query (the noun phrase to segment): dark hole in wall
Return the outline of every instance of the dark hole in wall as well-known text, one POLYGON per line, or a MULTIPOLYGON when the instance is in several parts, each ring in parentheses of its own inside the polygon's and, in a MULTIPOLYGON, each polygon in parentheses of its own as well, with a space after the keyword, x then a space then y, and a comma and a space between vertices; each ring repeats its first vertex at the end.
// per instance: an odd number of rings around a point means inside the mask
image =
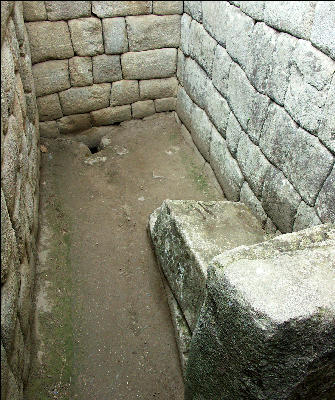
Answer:
POLYGON ((91 154, 94 154, 100 151, 98 147, 99 146, 89 146, 89 151, 90 149, 91 154))

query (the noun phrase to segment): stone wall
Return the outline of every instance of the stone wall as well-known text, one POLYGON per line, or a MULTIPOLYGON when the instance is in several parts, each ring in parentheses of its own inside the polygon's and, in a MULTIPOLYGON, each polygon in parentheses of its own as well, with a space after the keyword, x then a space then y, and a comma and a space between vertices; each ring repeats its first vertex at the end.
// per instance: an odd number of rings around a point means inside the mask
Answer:
POLYGON ((24 15, 31 45, 33 68, 40 119, 40 136, 56 137, 61 134, 66 134, 88 129, 92 126, 108 125, 135 118, 142 118, 161 111, 171 111, 175 109, 177 89, 176 68, 177 54, 180 38, 180 20, 183 9, 183 1, 56 1, 24 1, 24 15))
POLYGON ((334 165, 335 143, 335 31, 334 26, 335 6, 333 2, 314 2, 184 1, 184 15, 181 19, 181 40, 178 55, 177 77, 179 82, 176 111, 183 124, 182 129, 187 129, 204 158, 210 163, 228 200, 241 201, 249 205, 260 218, 268 231, 288 232, 335 220, 335 170, 334 165))
POLYGON ((1 265, 1 399, 22 399, 23 389, 28 376, 30 361, 32 309, 36 253, 36 239, 38 227, 39 167, 39 140, 38 119, 28 37, 23 18, 22 2, 1 2, 1 265))

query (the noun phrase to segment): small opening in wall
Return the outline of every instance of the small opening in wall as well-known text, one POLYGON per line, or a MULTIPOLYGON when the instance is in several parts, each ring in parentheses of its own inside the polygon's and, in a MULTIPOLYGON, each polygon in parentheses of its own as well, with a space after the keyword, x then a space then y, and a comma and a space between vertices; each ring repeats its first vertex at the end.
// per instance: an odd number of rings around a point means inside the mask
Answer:
POLYGON ((99 150, 98 146, 93 146, 89 147, 89 149, 91 153, 91 154, 95 154, 95 153, 99 152, 99 150))

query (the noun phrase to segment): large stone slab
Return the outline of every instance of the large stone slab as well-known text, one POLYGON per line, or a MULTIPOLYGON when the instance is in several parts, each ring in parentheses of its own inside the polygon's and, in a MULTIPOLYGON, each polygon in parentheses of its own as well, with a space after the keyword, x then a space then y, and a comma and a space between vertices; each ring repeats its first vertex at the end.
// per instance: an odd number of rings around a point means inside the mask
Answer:
POLYGON ((102 20, 103 34, 105 50, 105 54, 121 54, 128 51, 128 43, 126 25, 125 18, 108 18, 102 20))
POLYGON ((48 95, 37 98, 37 103, 39 115, 39 121, 45 121, 54 120, 62 117, 63 116, 59 100, 59 98, 58 94, 51 94, 49 95, 48 95))
POLYGON ((174 76, 170 78, 160 79, 147 80, 143 80, 139 82, 139 86, 140 94, 141 99, 154 99, 172 97, 176 97, 177 93, 178 81, 174 76))
POLYGON ((36 96, 42 96, 54 93, 68 89, 71 85, 70 84, 68 66, 68 60, 55 60, 41 63, 35 64, 32 69, 35 84, 36 96))
POLYGON ((102 25, 100 19, 93 17, 83 18, 70 20, 68 23, 71 34, 71 38, 76 55, 81 56, 93 56, 104 53, 104 49, 102 33, 102 25))
POLYGON ((66 20, 84 17, 87 17, 91 15, 91 2, 89 1, 45 1, 45 5, 49 20, 66 20))
POLYGON ((335 226, 326 225, 283 236, 252 246, 242 246, 223 253, 212 260, 208 269, 207 290, 206 299, 192 339, 187 367, 185 399, 217 400, 222 399, 331 399, 333 394, 335 375, 333 365, 335 326, 335 305, 334 301, 335 281, 334 259, 335 255, 335 226))
POLYGON ((121 16, 135 15, 150 14, 152 9, 152 1, 92 1, 92 12, 100 18, 112 17, 121 16))
POLYGON ((205 295, 205 289, 207 274, 207 268, 212 258, 224 251, 243 244, 254 244, 266 239, 258 221, 244 205, 225 201, 219 202, 205 202, 190 200, 165 200, 160 208, 151 217, 157 218, 155 223, 151 224, 151 235, 156 255, 164 274, 189 326, 193 332, 205 295))
POLYGON ((121 81, 113 82, 112 85, 110 105, 112 106, 130 104, 139 100, 140 96, 139 91, 139 85, 137 80, 119 80, 121 81))
POLYGON ((120 59, 120 55, 112 55, 102 54, 92 58, 93 72, 93 79, 94 83, 101 83, 118 81, 122 79, 122 73, 120 59))
POLYGON ((93 72, 92 61, 91 57, 74 57, 69 60, 69 70, 71 82, 71 86, 88 86, 93 84, 93 72))
POLYGON ((335 11, 335 4, 330 1, 317 2, 315 10, 315 15, 310 39, 313 44, 320 49, 331 56, 335 60, 335 43, 334 39, 335 33, 335 23, 334 19, 335 11))
POLYGON ((183 1, 153 1, 153 14, 162 15, 178 14, 182 14, 183 12, 183 1))
POLYGON ((228 21, 227 15, 229 7, 231 7, 228 2, 222 1, 206 1, 202 3, 203 19, 203 24, 206 30, 214 37, 216 41, 222 45, 226 44, 227 29, 227 25, 228 21))
POLYGON ((199 107, 204 108, 206 104, 207 98, 207 88, 210 82, 210 80, 204 70, 200 67, 196 61, 195 61, 190 57, 186 59, 185 65, 184 80, 184 85, 185 89, 189 95, 192 99, 199 107))
POLYGON ((23 1, 23 10, 24 20, 27 22, 38 21, 42 21, 47 19, 47 15, 45 6, 44 1, 23 1))

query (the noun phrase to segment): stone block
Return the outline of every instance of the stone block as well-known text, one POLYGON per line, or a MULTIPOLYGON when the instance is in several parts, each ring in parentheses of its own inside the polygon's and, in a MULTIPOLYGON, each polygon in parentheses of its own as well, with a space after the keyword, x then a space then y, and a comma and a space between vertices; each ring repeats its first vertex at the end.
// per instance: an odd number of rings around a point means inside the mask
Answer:
POLYGON ((210 80, 202 68, 191 58, 187 58, 185 63, 184 84, 185 89, 189 95, 192 99, 199 107, 204 108, 206 104, 207 100, 207 88, 210 80))
POLYGON ((184 89, 184 88, 180 87, 178 88, 176 109, 178 116, 189 131, 191 130, 192 122, 192 115, 194 104, 193 102, 184 89))
POLYGON ((311 43, 334 59, 335 59, 335 45, 334 41, 335 31, 335 23, 334 19, 335 11, 335 6, 333 2, 329 1, 324 1, 320 2, 317 2, 315 9, 315 14, 312 28, 310 37, 311 43))
POLYGON ((318 132, 318 137, 324 145, 334 153, 335 153, 335 76, 334 76, 330 85, 329 91, 328 93, 326 102, 324 106, 322 118, 318 132))
POLYGON ((183 1, 153 1, 153 14, 160 15, 181 14, 183 14, 183 1))
POLYGON ((105 50, 105 54, 121 54, 128 51, 128 42, 125 18, 119 17, 121 18, 104 19, 102 20, 103 34, 105 50))
POLYGON ((226 135, 226 130, 230 109, 226 100, 220 94, 215 88, 211 82, 210 83, 207 88, 208 92, 207 97, 207 101, 205 107, 205 109, 210 119, 220 133, 224 138, 226 135))
POLYGON ((155 108, 156 112, 161 112, 174 111, 176 108, 176 97, 170 97, 168 98, 163 98, 154 100, 155 108))
POLYGON ((91 57, 74 57, 69 60, 69 70, 71 82, 71 86, 88 86, 93 84, 93 72, 92 61, 91 57))
POLYGON ((222 252, 229 249, 242 244, 252 244, 264 240, 264 235, 257 220, 244 205, 225 201, 211 201, 205 202, 190 200, 165 200, 160 208, 150 217, 156 219, 150 223, 152 240, 156 256, 165 276, 191 330, 193 332, 205 295, 207 269, 211 259, 222 252))
POLYGON ((202 11, 202 1, 184 1, 184 12, 188 13, 191 17, 201 23, 203 14, 202 11))
POLYGON ((232 65, 232 61, 226 50, 222 47, 219 44, 216 48, 215 53, 213 64, 212 81, 214 85, 221 94, 227 99, 228 93, 228 88, 229 76, 230 66, 232 65))
POLYGON ((255 91, 251 107, 250 119, 249 119, 247 127, 247 131, 250 137, 254 143, 258 144, 261 134, 264 123, 267 117, 269 104, 270 104, 270 99, 265 95, 260 94, 260 93, 255 91))
POLYGON ((240 4, 240 9, 245 13, 254 19, 258 21, 262 21, 264 19, 264 15, 265 1, 241 1, 240 4))
POLYGON ((298 231, 322 224, 322 223, 318 216, 314 208, 309 206, 305 203, 302 201, 299 206, 297 212, 293 227, 293 231, 298 231))
POLYGON ((20 53, 19 44, 16 36, 15 27, 12 17, 8 22, 7 31, 7 39, 13 58, 15 67, 15 71, 17 71, 19 67, 19 63, 20 53))
POLYGON ((210 121, 207 116, 206 112, 197 106, 195 104, 192 111, 191 122, 191 133, 193 140, 203 157, 209 162, 210 158, 210 151, 211 135, 212 125, 210 121))
POLYGON ((264 227, 265 227, 268 218, 261 204, 261 203, 254 194, 250 188, 247 182, 244 182, 241 188, 240 197, 240 201, 248 206, 249 208, 256 217, 258 217, 264 227))
POLYGON ((93 17, 85 18, 71 20, 70 19, 68 23, 71 34, 71 37, 75 54, 79 56, 93 56, 98 55, 103 53, 104 51, 102 32, 102 27, 100 19, 93 17))
POLYGON ((97 84, 87 87, 71 88, 63 92, 59 93, 60 99, 61 104, 64 115, 69 115, 73 114, 84 113, 96 110, 101 108, 105 108, 109 106, 111 84, 107 83, 97 84))
POLYGON ((91 14, 91 2, 89 1, 45 1, 46 10, 48 15, 48 19, 53 21, 54 20, 66 20, 85 17, 89 17, 91 14))
POLYGON ((150 14, 152 10, 152 1, 92 1, 92 12, 100 18, 112 17, 134 15, 139 15, 150 14))
POLYGON ((244 179, 236 160, 232 157, 228 149, 226 142, 217 130, 213 128, 211 133, 210 152, 210 164, 223 191, 226 198, 232 201, 239 201, 241 187, 243 183, 244 179))
POLYGON ((152 15, 147 15, 143 16, 131 16, 126 18, 128 38, 130 51, 138 51, 179 46, 180 36, 180 15, 174 15, 160 16, 152 15))
POLYGON ((177 93, 178 83, 177 79, 174 77, 169 78, 161 79, 146 80, 139 81, 140 97, 142 99, 154 99, 170 97, 176 97, 177 93))
POLYGON ((68 89, 71 85, 69 79, 68 62, 67 60, 57 60, 53 61, 48 61, 41 63, 35 64, 32 70, 34 78, 35 88, 37 96, 43 96, 68 89))
POLYGON ((70 34, 67 23, 63 21, 52 22, 47 21, 43 22, 30 22, 25 24, 28 32, 31 54, 32 64, 54 59, 66 59, 74 56, 70 34))
POLYGON ((34 79, 32 73, 31 60, 30 56, 26 55, 25 56, 21 56, 19 60, 19 67, 20 75, 24 89, 25 93, 31 93, 34 89, 34 79))
POLYGON ((27 112, 27 116, 29 120, 34 124, 37 116, 37 106, 35 93, 27 93, 26 95, 25 93, 25 97, 27 112))
POLYGON ((41 137, 50 138, 55 138, 59 136, 59 130, 58 125, 56 121, 48 121, 44 122, 40 122, 39 125, 39 129, 40 135, 41 137))
POLYGON ((111 107, 95 111, 94 110, 91 114, 93 126, 111 125, 120 122, 124 121, 131 120, 132 116, 131 111, 131 105, 121 105, 123 106, 111 107))
POLYGON ((239 141, 241 136, 245 134, 242 129, 240 125, 232 112, 230 112, 228 119, 225 138, 226 136, 226 141, 228 148, 230 152, 233 156, 236 156, 239 141))
POLYGON ((6 399, 7 391, 7 386, 9 378, 8 377, 9 373, 9 369, 6 352, 1 341, 1 397, 2 399, 6 399))
MULTIPOLYGON (((1 104, 6 103, 6 109, 10 115, 13 110, 14 97, 15 93, 15 66, 13 56, 8 42, 7 37, 1 49, 1 77, 2 75, 1 84, 1 104)), ((3 110, 3 107, 0 108, 3 110)))
POLYGON ((208 31, 215 40, 222 45, 226 45, 227 25, 228 19, 227 15, 228 11, 231 6, 227 2, 223 1, 216 1, 214 2, 210 1, 206 1, 202 3, 203 17, 203 24, 204 28, 208 31))
POLYGON ((90 115, 91 114, 88 113, 84 114, 78 114, 62 117, 57 123, 60 134, 70 134, 75 133, 89 129, 92 126, 91 121, 90 115))
POLYGON ((35 277, 33 261, 30 265, 25 258, 20 267, 20 279, 21 277, 20 291, 18 301, 18 314, 23 335, 26 337, 28 336, 30 327, 30 322, 32 318, 33 289, 35 277))
POLYGON ((47 19, 47 15, 45 6, 44 1, 23 1, 23 13, 24 19, 26 22, 35 21, 42 21, 47 19))
POLYGON ((306 1, 298 3, 296 2, 265 2, 264 18, 264 22, 269 25, 280 31, 287 32, 294 36, 309 40, 313 23, 315 11, 316 2, 312 1, 306 1))
POLYGON ((139 101, 132 104, 132 114, 133 118, 139 119, 142 118, 155 114, 155 108, 153 100, 148 100, 144 101, 139 101))
POLYGON ((208 271, 206 298, 192 338, 186 374, 185 400, 196 399, 208 400, 225 398, 230 399, 251 399, 332 398, 334 375, 330 354, 333 350, 335 330, 334 325, 335 312, 332 297, 334 290, 334 227, 322 226, 282 236, 251 246, 242 246, 225 252, 214 258, 208 271))
POLYGON ((318 215, 323 223, 332 222, 330 223, 335 223, 335 204, 334 200, 335 196, 335 168, 334 166, 331 172, 324 183, 315 204, 318 215))
POLYGON ((177 70, 176 75, 178 80, 181 85, 183 85, 184 79, 185 60, 185 57, 183 53, 180 49, 178 49, 177 60, 177 70))
POLYGON ((181 30, 180 47, 183 53, 187 56, 191 53, 189 53, 190 39, 190 30, 192 19, 189 15, 185 14, 181 17, 181 30))
POLYGON ((99 55, 92 58, 93 70, 93 79, 94 83, 101 83, 118 81, 122 79, 122 75, 120 59, 120 55, 110 55, 102 54, 104 55, 99 55))
POLYGON ((13 16, 12 16, 15 27, 16 37, 18 41, 20 47, 25 45, 26 32, 25 27, 23 15, 23 2, 21 2, 15 4, 13 16))
POLYGON ((111 98, 110 105, 112 106, 130 104, 135 102, 140 99, 139 90, 139 85, 137 80, 121 80, 113 83, 112 82, 111 98))
POLYGON ((63 116, 59 100, 59 98, 58 94, 51 94, 49 95, 37 98, 37 103, 39 115, 39 119, 41 122, 44 121, 48 121, 57 119, 62 117, 63 116))
POLYGON ((175 75, 176 69, 177 50, 173 48, 166 48, 164 49, 159 49, 140 52, 130 52, 121 55, 121 60, 123 76, 123 79, 147 79, 171 77, 171 76, 175 75))

